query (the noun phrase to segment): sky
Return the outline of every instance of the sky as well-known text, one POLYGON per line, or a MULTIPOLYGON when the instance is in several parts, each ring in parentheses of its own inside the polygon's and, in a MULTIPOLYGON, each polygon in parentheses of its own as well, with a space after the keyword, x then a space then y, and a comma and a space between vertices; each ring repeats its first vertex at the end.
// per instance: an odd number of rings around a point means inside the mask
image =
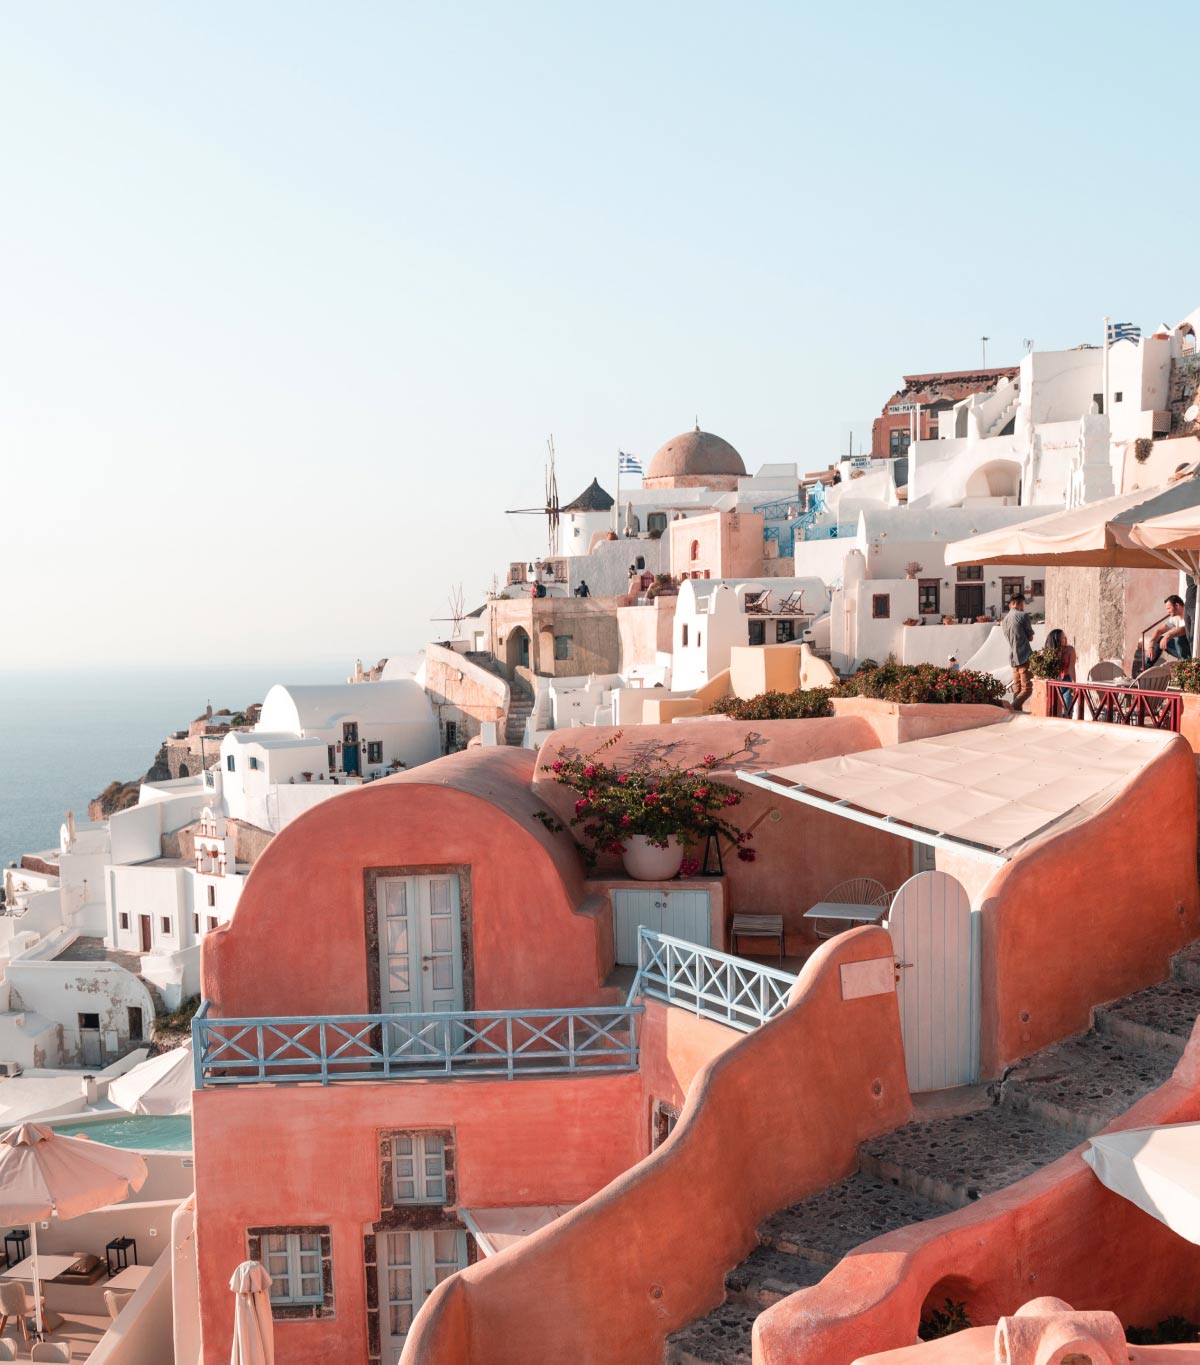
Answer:
POLYGON ((816 469, 860 441, 904 372, 976 366, 986 333, 989 364, 1016 363, 1028 338, 1041 350, 1101 341, 1104 314, 1150 327, 1200 305, 1192 247, 1200 199, 1187 131, 1195 123, 1195 4, 940 4, 476 3, 68 3, 0 6, 0 671, 105 665, 278 664, 407 653, 444 633, 448 591, 459 582, 473 606, 510 562, 544 550, 544 526, 504 511, 539 501, 547 436, 554 435, 564 501, 598 475, 611 491, 617 449, 647 457, 694 421, 732 441, 751 470, 770 460, 816 469))

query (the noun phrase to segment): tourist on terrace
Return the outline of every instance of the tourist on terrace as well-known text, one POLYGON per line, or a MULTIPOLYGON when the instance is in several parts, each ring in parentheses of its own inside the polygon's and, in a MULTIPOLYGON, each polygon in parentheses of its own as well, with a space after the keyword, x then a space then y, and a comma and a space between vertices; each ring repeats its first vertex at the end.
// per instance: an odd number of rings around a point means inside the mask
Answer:
POLYGON ((1184 600, 1177 595, 1170 595, 1164 601, 1168 613, 1167 618, 1156 627, 1149 637, 1148 648, 1148 667, 1158 662, 1164 652, 1175 658, 1191 657, 1192 650, 1187 631, 1184 600))
POLYGON ((1032 685, 1029 668, 1034 630, 1031 620, 1025 609, 1025 598, 1023 593, 1014 593, 1009 600, 1009 610, 1001 620, 1001 628, 1009 648, 1010 660, 1013 670, 1013 693, 1012 706, 1014 711, 1022 712, 1025 701, 1032 695, 1032 685))
POLYGON ((960 671, 960 666, 956 656, 950 656, 949 658, 947 667, 948 671, 956 673, 960 671))
MULTIPOLYGON (((1058 656, 1058 669, 1052 680, 1060 682, 1075 682, 1075 667, 1076 657, 1074 649, 1068 642, 1065 633, 1062 629, 1056 628, 1048 632, 1046 639, 1046 648, 1058 656)), ((1063 715, 1069 716, 1073 708, 1074 692, 1069 690, 1063 690, 1060 694, 1063 715)))
POLYGON ((585 579, 581 579, 575 591, 576 596, 582 598, 590 597, 590 589, 585 579))

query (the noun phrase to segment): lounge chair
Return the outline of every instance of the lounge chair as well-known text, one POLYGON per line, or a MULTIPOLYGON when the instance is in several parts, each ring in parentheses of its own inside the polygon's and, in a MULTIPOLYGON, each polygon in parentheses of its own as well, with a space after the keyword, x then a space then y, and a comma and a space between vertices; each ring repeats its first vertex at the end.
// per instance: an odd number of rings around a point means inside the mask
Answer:
POLYGON ((1158 662, 1141 672, 1134 681, 1134 686, 1142 690, 1167 691, 1171 675, 1176 660, 1171 657, 1158 662))
POLYGON ((779 605, 776 614, 783 615, 795 615, 803 613, 803 590, 797 590, 790 593, 779 605))
POLYGON ((756 592, 747 592, 744 596, 744 609, 747 614, 768 614, 768 610, 770 594, 770 590, 763 590, 756 592))

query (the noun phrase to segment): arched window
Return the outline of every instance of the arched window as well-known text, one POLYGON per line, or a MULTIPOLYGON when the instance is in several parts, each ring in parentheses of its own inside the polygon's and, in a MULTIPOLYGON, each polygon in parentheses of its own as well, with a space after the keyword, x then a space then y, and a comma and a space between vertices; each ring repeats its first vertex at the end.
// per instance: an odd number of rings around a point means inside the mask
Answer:
POLYGON ((1197 340, 1195 331, 1191 324, 1185 324, 1179 330, 1182 354, 1187 355, 1195 354, 1197 350, 1197 340))
POLYGON ((699 559, 700 551, 700 545, 698 540, 693 540, 691 544, 690 555, 691 562, 695 562, 699 559))

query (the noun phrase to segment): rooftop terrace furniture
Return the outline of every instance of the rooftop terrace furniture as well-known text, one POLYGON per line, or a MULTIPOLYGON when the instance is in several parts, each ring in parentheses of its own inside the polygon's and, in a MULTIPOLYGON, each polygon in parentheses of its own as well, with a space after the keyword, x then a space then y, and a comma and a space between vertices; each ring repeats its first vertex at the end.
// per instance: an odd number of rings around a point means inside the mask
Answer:
POLYGON ((736 955, 738 951, 738 941, 740 937, 763 938, 772 938, 778 940, 778 959, 782 962, 784 950, 784 935, 782 915, 734 914, 732 923, 730 937, 731 951, 736 955))
POLYGON ((1176 660, 1172 656, 1156 663, 1143 671, 1134 679, 1134 686, 1142 690, 1163 691, 1169 690, 1171 674, 1176 660))
POLYGON ((72 1349, 69 1343, 62 1342, 56 1343, 41 1342, 34 1345, 30 1354, 30 1361, 35 1362, 52 1362, 56 1365, 70 1365, 72 1354, 72 1349))
POLYGON ((803 590, 797 590, 790 593, 778 606, 776 614, 783 615, 795 615, 803 613, 803 590))
POLYGON ((28 1346, 29 1336, 27 1317, 31 1310, 24 1286, 20 1281, 12 1280, 0 1283, 0 1335, 4 1330, 10 1317, 16 1318, 24 1341, 28 1346))
POLYGON ((9 1338, 0 1338, 0 1362, 16 1361, 16 1345, 15 1341, 9 1338))
POLYGON ((814 919, 814 931, 818 938, 828 939, 857 924, 879 922, 891 901, 891 895, 883 884, 873 878, 854 878, 839 883, 820 902, 805 913, 805 919, 814 919))
POLYGON ((54 1283, 85 1285, 93 1284, 104 1277, 106 1267, 104 1261, 98 1256, 91 1253, 77 1252, 73 1265, 56 1276, 54 1283))
POLYGON ((1131 680, 1124 672, 1120 664, 1111 660, 1102 660, 1093 666, 1089 671, 1087 681, 1095 683, 1108 684, 1128 684, 1131 680))
POLYGON ((747 614, 768 614, 770 590, 762 590, 757 592, 747 592, 744 596, 744 607, 747 614))
POLYGON ((115 1321, 123 1308, 132 1296, 134 1291, 130 1290, 125 1291, 119 1290, 106 1289, 103 1294, 104 1301, 110 1320, 115 1321))

